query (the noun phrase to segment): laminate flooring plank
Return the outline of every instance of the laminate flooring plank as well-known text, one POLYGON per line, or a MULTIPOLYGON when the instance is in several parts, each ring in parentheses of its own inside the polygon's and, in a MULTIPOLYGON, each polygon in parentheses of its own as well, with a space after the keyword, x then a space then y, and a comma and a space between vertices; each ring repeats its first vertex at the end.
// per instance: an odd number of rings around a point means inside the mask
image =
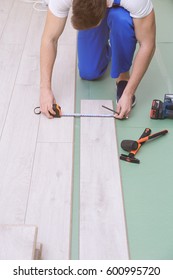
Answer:
POLYGON ((0 85, 1 90, 0 94, 1 108, 0 113, 1 121, 1 133, 2 133, 0 145, 0 192, 1 196, 0 203, 0 223, 24 223, 30 184, 38 130, 39 121, 39 117, 34 114, 33 109, 38 104, 39 96, 39 89, 38 85, 39 75, 39 67, 35 67, 35 63, 39 64, 39 51, 40 39, 44 21, 44 14, 34 13, 31 20, 32 11, 28 4, 19 4, 15 1, 11 14, 14 16, 9 16, 8 22, 5 29, 8 34, 9 28, 14 20, 14 32, 16 32, 18 23, 15 22, 14 18, 18 13, 16 10, 19 6, 21 14, 23 6, 26 19, 22 18, 25 28, 21 30, 23 41, 18 44, 15 41, 14 44, 7 42, 12 40, 9 33, 6 38, 4 32, 4 43, 0 42, 0 54, 2 66, 1 68, 3 80, 0 85), (27 55, 35 59, 25 59, 27 55), (32 49, 31 40, 33 44, 34 49, 32 49), (26 13, 27 10, 31 12, 26 13))
POLYGON ((17 45, 1 44, 0 42, 0 75, 1 79, 0 86, 0 136, 2 133, 3 127, 5 122, 7 113, 9 106, 12 94, 14 87, 18 69, 22 53, 23 47, 22 45, 17 45))
POLYGON ((76 37, 77 33, 76 31, 73 27, 71 23, 71 19, 72 13, 71 8, 69 12, 69 13, 65 27, 65 28, 59 40, 58 45, 76 45, 77 35, 76 37))
POLYGON ((0 37, 1 37, 4 27, 8 19, 8 16, 11 8, 13 4, 14 0, 4 0, 6 1, 1 0, 0 3, 0 37))
POLYGON ((72 166, 73 148, 71 143, 38 143, 37 147, 32 179, 28 204, 26 219, 26 224, 36 224, 38 227, 38 240, 43 245, 42 250, 42 259, 48 260, 51 259, 69 259, 71 219, 71 207, 72 185, 72 166))
MULTIPOLYGON (((42 259, 69 259, 70 255, 70 241, 71 219, 71 209, 73 157, 73 138, 74 122, 73 118, 62 119, 55 119, 49 120, 43 115, 41 115, 36 153, 33 170, 30 192, 27 209, 26 219, 25 223, 33 223, 38 225, 39 229, 39 242, 43 243, 42 254, 42 259)), ((67 40, 71 28, 68 22, 61 41, 58 45, 58 53, 54 68, 52 81, 54 93, 58 103, 60 104, 63 110, 74 112, 75 86, 76 64, 76 44, 67 40)), ((74 38, 76 38, 76 32, 73 31, 74 38)))
MULTIPOLYGON (((74 112, 75 98, 76 61, 76 46, 64 45, 60 45, 58 49, 58 53, 57 58, 54 69, 53 78, 53 89, 56 101, 61 107, 64 113, 74 112)), ((46 118, 45 116, 41 116, 41 120, 39 129, 38 142, 63 142, 69 143, 73 141, 74 118, 65 118, 55 119, 51 120, 46 118)))
MULTIPOLYGON (((56 258, 69 259, 70 230, 71 204, 69 201, 71 198, 73 139, 73 119, 68 120, 63 124, 63 119, 59 120, 48 120, 43 116, 41 116, 41 123, 45 129, 42 133, 43 137, 39 138, 39 141, 47 142, 52 141, 66 141, 67 144, 62 143, 55 153, 50 152, 51 158, 47 157, 47 145, 43 145, 41 151, 38 145, 36 149, 36 142, 40 117, 33 114, 34 107, 38 105, 39 89, 38 85, 39 75, 39 44, 37 40, 37 35, 39 42, 41 36, 44 20, 39 14, 33 13, 30 9, 30 14, 26 12, 26 3, 19 4, 16 0, 10 13, 0 43, 0 50, 7 53, 4 61, 4 55, 2 61, 2 66, 6 69, 4 77, 5 82, 3 89, 6 105, 4 109, 3 119, 2 134, 0 145, 0 223, 17 224, 22 224, 38 217, 29 206, 32 205, 32 184, 30 189, 32 170, 37 178, 39 167, 34 172, 33 167, 40 165, 40 161, 37 164, 37 155, 45 155, 49 160, 48 164, 52 163, 56 167, 56 160, 61 165, 55 176, 60 177, 63 172, 63 181, 65 185, 61 200, 54 208, 49 211, 53 211, 56 207, 62 211, 57 223, 56 217, 49 221, 50 215, 43 217, 51 226, 52 234, 53 238, 49 245, 50 232, 45 231, 47 225, 38 219, 38 223, 42 229, 40 234, 46 245, 43 256, 46 259, 56 258), (16 50, 17 54, 15 64, 12 55, 12 50, 16 50), (11 26, 14 25, 13 31, 16 33, 16 40, 14 34, 10 35, 11 26), (16 21, 20 12, 22 15, 22 20, 16 21), (61 130, 57 125, 56 121, 60 121, 61 125, 61 130), (51 137, 46 137, 50 131, 51 137), (8 115, 4 114, 8 109, 8 115), (35 152, 36 151, 36 158, 34 162, 35 152), (14 68, 11 73, 10 68, 14 68), (64 136, 59 138, 59 134, 64 136), (60 203, 64 202, 64 207, 60 203), (27 23, 24 21, 26 16, 27 23), (33 51, 31 42, 33 42, 33 51), (63 164, 65 155, 65 163, 63 164), (30 199, 28 203, 28 195, 30 199), (17 11, 17 6, 20 11, 17 11), (10 74, 13 79, 10 79, 10 74)), ((56 92, 59 90, 61 96, 58 100, 64 107, 74 111, 75 81, 76 59, 76 46, 61 44, 58 50, 59 54, 54 70, 53 85, 56 92)), ((56 190, 58 181, 54 180, 53 188, 56 190)), ((39 206, 47 212, 44 203, 39 206)), ((51 193, 51 204, 54 199, 53 193, 51 193)), ((44 167, 45 158, 41 163, 44 167)), ((61 191, 61 186, 58 195, 58 199, 61 191)), ((46 184, 45 189, 50 186, 46 184)), ((43 196, 47 193, 44 191, 43 196)), ((3 94, 1 98, 3 101, 3 94)))
POLYGON ((0 134, 1 136, 5 122, 10 102, 15 83, 20 62, 25 43, 26 38, 31 19, 32 13, 32 7, 25 3, 25 4, 20 1, 15 1, 13 5, 12 5, 10 9, 10 3, 13 4, 8 0, 4 7, 8 10, 9 8, 10 10, 6 24, 3 29, 3 33, 0 39, 0 75, 1 79, 0 88, 0 134), (8 7, 7 2, 9 5, 8 7))
MULTIPOLYGON (((71 13, 70 11, 64 31, 58 43, 58 47, 57 56, 54 67, 52 79, 52 85, 54 94, 57 102, 61 107, 63 112, 74 112, 75 100, 75 94, 76 72, 76 41, 77 33, 72 26, 70 21, 71 19, 71 13)), ((74 122, 73 118, 64 118, 51 120, 51 121, 44 116, 41 116, 41 120, 39 129, 38 142, 56 142, 71 143, 73 140, 73 136, 74 122)))
MULTIPOLYGON (((81 135, 80 158, 80 259, 128 259, 128 250, 123 202, 119 164, 115 126, 115 122, 114 119, 106 118, 81 118, 81 135)), ((105 113, 105 109, 102 108, 102 103, 112 108, 112 101, 100 100, 86 100, 81 102, 81 113, 105 113)))
POLYGON ((0 225, 0 260, 30 260, 34 259, 36 243, 37 235, 37 228, 34 226, 12 225, 0 225))
POLYGON ((33 109, 37 100, 38 93, 39 91, 37 87, 32 86, 16 85, 14 90, 13 97, 11 101, 0 144, 0 224, 12 224, 10 223, 19 224, 24 223, 27 202, 32 170, 39 122, 39 118, 33 114, 33 109))
POLYGON ((16 84, 32 85, 36 85, 39 86, 40 82, 40 50, 41 38, 45 22, 46 17, 46 13, 44 12, 40 12, 34 11, 31 20, 31 22, 27 36, 25 45, 17 77, 16 82, 16 84))
POLYGON ((8 20, 6 24, 2 34, 0 43, 13 44, 13 45, 18 44, 24 44, 31 19, 32 14, 33 10, 32 5, 28 5, 28 4, 21 1, 16 0, 13 5, 8 17, 8 20))

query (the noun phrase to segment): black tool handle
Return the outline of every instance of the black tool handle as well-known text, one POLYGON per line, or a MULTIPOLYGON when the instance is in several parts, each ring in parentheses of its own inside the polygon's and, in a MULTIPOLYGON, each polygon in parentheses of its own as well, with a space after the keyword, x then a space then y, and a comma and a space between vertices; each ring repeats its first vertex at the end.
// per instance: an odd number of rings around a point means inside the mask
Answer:
MULTIPOLYGON (((143 138, 150 135, 151 133, 151 129, 149 128, 145 128, 144 132, 142 134, 139 139, 143 138)), ((145 143, 141 143, 141 145, 143 144, 145 143)))
POLYGON ((102 106, 102 107, 117 114, 119 114, 119 113, 112 109, 103 105, 102 106))
MULTIPOLYGON (((168 134, 168 130, 164 130, 159 132, 158 132, 148 136, 148 139, 152 139, 166 134, 167 132, 168 134)), ((142 143, 141 142, 141 144, 142 144, 142 143)))
MULTIPOLYGON (((161 136, 165 135, 168 131, 169 130, 164 130, 162 131, 161 131, 157 133, 150 135, 145 136, 141 138, 137 141, 129 140, 123 140, 121 143, 121 147, 126 151, 134 151, 138 149, 139 142, 142 145, 143 144, 148 140, 156 138, 160 136, 161 136)), ((141 134, 144 135, 146 135, 146 133, 141 134)))

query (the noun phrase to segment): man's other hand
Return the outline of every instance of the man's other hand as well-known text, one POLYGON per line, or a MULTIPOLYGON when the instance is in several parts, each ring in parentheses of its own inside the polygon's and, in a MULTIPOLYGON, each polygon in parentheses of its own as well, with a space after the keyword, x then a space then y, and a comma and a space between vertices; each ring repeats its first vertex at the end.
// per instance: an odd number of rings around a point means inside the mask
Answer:
POLYGON ((53 109, 52 106, 52 105, 56 103, 56 102, 55 98, 51 89, 46 89, 41 88, 40 93, 40 109, 43 114, 45 114, 47 118, 51 119, 54 117, 51 115, 55 115, 56 114, 53 109))
POLYGON ((117 114, 115 114, 115 118, 120 119, 127 119, 129 117, 132 106, 132 97, 131 95, 127 95, 123 94, 119 100, 117 104, 116 110, 117 114))

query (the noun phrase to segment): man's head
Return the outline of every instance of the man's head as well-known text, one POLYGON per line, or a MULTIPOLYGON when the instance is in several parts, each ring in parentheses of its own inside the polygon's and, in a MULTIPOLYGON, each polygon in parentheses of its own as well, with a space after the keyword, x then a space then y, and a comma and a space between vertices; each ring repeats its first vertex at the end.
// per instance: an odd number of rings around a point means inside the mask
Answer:
POLYGON ((97 26, 101 21, 104 17, 106 13, 107 7, 107 1, 105 0, 73 0, 72 5, 72 14, 73 12, 72 19, 72 24, 75 29, 79 30, 83 30, 91 28, 97 26))

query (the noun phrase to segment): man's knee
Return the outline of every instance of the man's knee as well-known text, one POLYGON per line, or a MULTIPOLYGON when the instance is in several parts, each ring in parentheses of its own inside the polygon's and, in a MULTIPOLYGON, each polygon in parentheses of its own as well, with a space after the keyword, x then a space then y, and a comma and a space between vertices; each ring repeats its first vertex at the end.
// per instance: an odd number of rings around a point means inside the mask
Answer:
POLYGON ((92 72, 88 73, 90 72, 87 73, 79 71, 79 76, 83 79, 85 80, 92 81, 100 78, 102 75, 99 75, 101 74, 94 72, 92 72))
POLYGON ((92 80, 96 80, 102 77, 104 74, 107 68, 107 65, 101 69, 97 69, 93 67, 92 67, 89 69, 80 69, 79 67, 79 74, 82 79, 92 81, 92 80))

